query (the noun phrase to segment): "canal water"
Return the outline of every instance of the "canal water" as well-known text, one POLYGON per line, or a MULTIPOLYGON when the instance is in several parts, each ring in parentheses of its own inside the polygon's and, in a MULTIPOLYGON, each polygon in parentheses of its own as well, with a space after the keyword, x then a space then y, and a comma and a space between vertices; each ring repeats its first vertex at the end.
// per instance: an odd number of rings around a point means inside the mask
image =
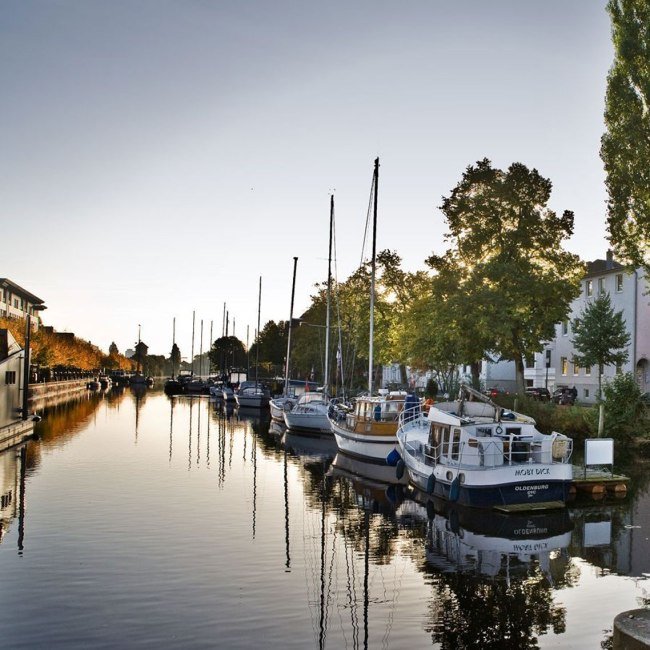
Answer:
POLYGON ((627 498, 602 502, 586 501, 549 516, 515 517, 460 511, 423 499, 406 487, 385 484, 376 467, 356 464, 337 454, 332 441, 288 434, 254 412, 223 411, 206 398, 168 397, 158 391, 135 393, 128 389, 93 395, 48 409, 37 427, 38 439, 1 454, 0 643, 6 648, 549 648, 610 648, 612 621, 619 612, 647 604, 650 567, 650 498, 647 469, 637 473, 627 498))

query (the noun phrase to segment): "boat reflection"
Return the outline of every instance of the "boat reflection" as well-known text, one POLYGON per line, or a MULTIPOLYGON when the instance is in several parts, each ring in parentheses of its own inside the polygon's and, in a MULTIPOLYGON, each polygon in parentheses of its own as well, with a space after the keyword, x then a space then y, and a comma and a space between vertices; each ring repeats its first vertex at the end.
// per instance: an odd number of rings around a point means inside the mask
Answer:
POLYGON ((287 429, 284 434, 282 440, 283 445, 294 455, 312 458, 329 459, 333 459, 337 452, 337 447, 334 438, 330 435, 325 435, 321 436, 317 435, 299 435, 287 429))
POLYGON ((358 458, 353 458, 339 451, 333 461, 333 470, 340 475, 349 477, 353 480, 357 478, 365 479, 386 485, 408 485, 408 477, 405 472, 401 479, 397 478, 395 468, 391 466, 370 461, 362 460, 358 458))
POLYGON ((443 500, 435 499, 427 503, 428 525, 426 547, 427 561, 431 566, 443 571, 461 572, 494 577, 503 572, 509 575, 518 568, 527 571, 531 563, 537 562, 543 573, 549 577, 551 560, 567 550, 571 542, 572 521, 566 509, 538 514, 509 515, 451 506, 443 500))

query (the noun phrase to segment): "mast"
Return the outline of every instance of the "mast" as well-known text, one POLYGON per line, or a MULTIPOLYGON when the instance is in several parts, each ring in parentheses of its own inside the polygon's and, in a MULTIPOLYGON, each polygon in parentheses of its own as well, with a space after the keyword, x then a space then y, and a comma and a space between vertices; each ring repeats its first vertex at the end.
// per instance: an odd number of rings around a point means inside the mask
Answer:
POLYGON ((330 313, 331 291, 331 268, 332 252, 333 230, 334 206, 334 196, 331 194, 330 209, 329 240, 328 265, 327 294, 326 332, 325 345, 324 387, 325 394, 329 396, 329 353, 330 331, 330 313))
POLYGON ((258 306, 257 336, 256 355, 255 380, 255 387, 257 391, 258 385, 258 378, 259 356, 260 322, 261 302, 261 298, 262 278, 260 275, 259 283, 258 306))
POLYGON ((194 347, 195 325, 195 310, 193 310, 193 317, 192 332, 191 355, 191 375, 193 378, 194 362, 194 347))
POLYGON ((199 376, 203 378, 204 364, 202 355, 203 353, 203 318, 200 321, 200 338, 199 371, 199 376))
POLYGON ((175 317, 173 317, 173 338, 172 353, 171 358, 172 356, 172 379, 175 375, 175 367, 173 355, 175 343, 175 317))
POLYGON ((296 272, 298 257, 294 257, 292 288, 290 310, 290 315, 288 331, 288 337, 286 358, 285 365, 285 383, 284 392, 285 396, 289 396, 289 385, 290 363, 291 338, 292 328, 295 290, 296 272))
POLYGON ((369 394, 372 395, 373 383, 373 355, 374 333, 374 314, 375 292, 376 260, 376 237, 377 215, 378 193, 379 158, 376 158, 374 167, 373 184, 374 191, 373 198, 373 228, 372 249, 371 272, 370 301, 370 319, 369 342, 369 365, 368 378, 369 394))

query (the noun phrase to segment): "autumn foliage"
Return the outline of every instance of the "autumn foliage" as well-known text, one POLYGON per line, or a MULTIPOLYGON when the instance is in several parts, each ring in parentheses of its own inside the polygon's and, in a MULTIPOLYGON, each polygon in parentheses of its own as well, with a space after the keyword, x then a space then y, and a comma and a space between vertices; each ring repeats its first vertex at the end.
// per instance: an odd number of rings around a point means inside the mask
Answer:
MULTIPOLYGON (((32 331, 31 338, 32 362, 44 367, 54 368, 59 367, 72 368, 87 371, 105 368, 131 370, 133 365, 129 359, 114 350, 109 354, 104 353, 99 347, 70 333, 57 332, 50 328, 41 328, 32 331)), ((16 319, 0 318, 0 328, 7 328, 19 344, 24 347, 25 339, 25 320, 16 319)))

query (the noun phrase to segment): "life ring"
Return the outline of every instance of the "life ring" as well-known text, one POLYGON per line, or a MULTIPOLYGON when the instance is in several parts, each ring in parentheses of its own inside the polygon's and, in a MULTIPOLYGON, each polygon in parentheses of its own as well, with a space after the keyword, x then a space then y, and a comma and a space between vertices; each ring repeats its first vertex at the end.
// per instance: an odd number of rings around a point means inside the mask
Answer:
POLYGON ((495 431, 497 435, 501 435, 503 432, 503 428, 499 425, 498 424, 495 430, 495 431))

